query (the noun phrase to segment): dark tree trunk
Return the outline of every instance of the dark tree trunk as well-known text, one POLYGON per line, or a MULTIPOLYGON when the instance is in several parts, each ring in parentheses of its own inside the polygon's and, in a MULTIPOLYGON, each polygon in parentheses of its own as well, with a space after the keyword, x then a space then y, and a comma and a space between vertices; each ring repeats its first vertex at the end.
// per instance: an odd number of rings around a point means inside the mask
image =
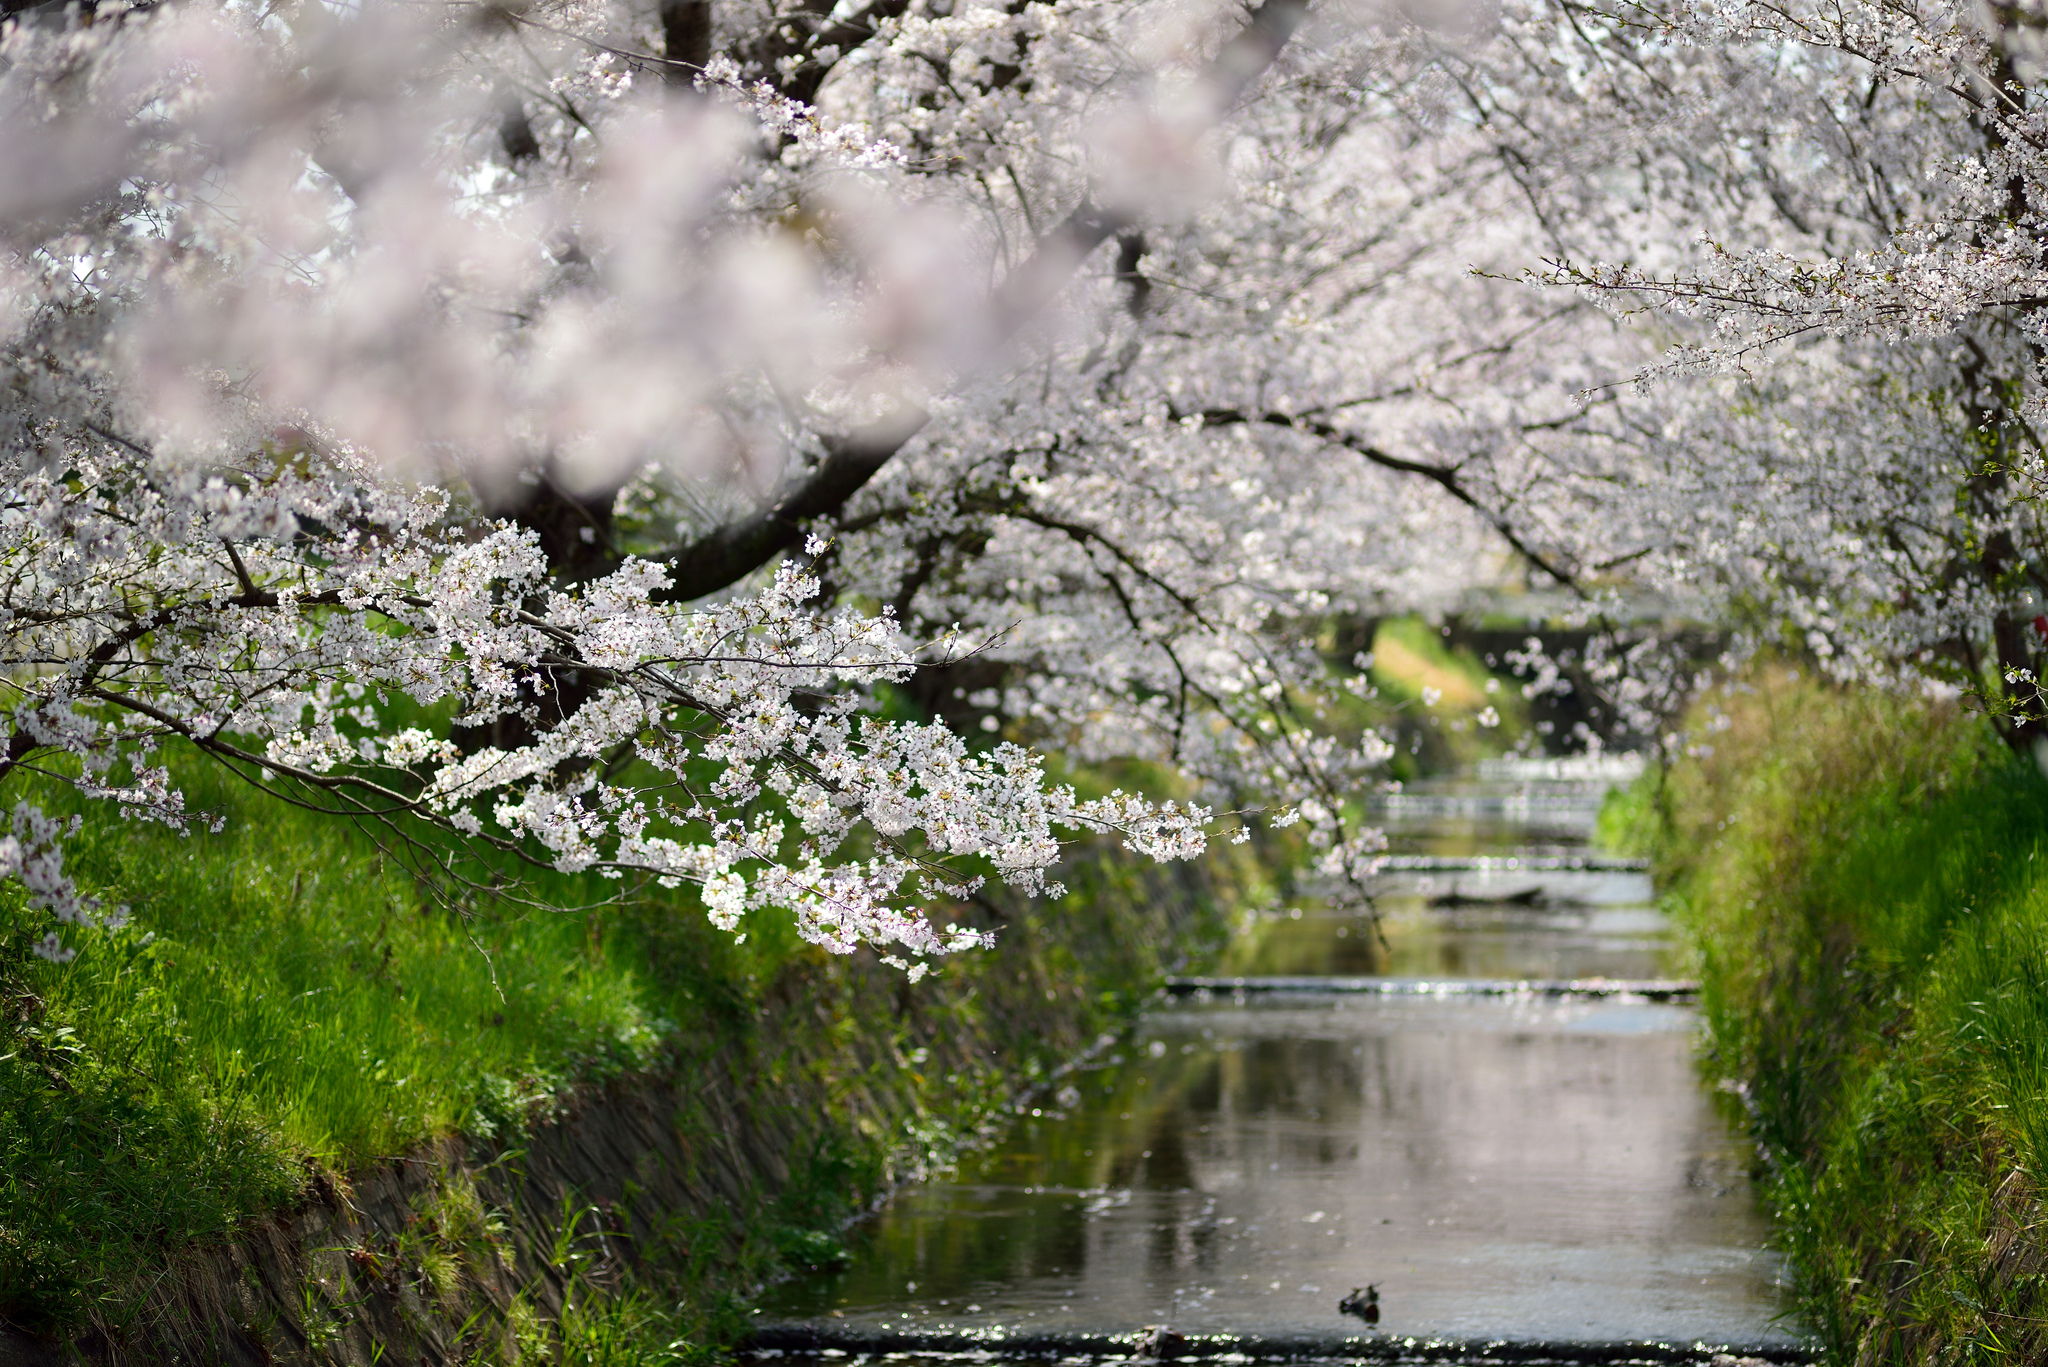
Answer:
POLYGON ((661 0, 658 12, 664 38, 664 54, 673 64, 664 69, 664 78, 669 84, 688 87, 708 62, 712 53, 713 31, 711 0, 661 0))
POLYGON ((604 575, 617 567, 620 559, 613 546, 614 489, 586 495, 574 495, 544 476, 536 485, 522 491, 526 497, 508 509, 497 510, 502 515, 509 515, 516 525, 535 531, 554 578, 564 582, 578 582, 604 575))
MULTIPOLYGON (((524 501, 494 511, 535 532, 555 581, 570 584, 599 577, 616 568, 619 558, 612 542, 615 490, 581 496, 569 492, 546 477, 522 490, 524 501)), ((540 667, 520 689, 519 703, 533 711, 532 719, 506 713, 481 726, 454 728, 450 737, 467 754, 489 746, 510 751, 524 746, 573 715, 597 691, 581 669, 567 664, 540 667)))

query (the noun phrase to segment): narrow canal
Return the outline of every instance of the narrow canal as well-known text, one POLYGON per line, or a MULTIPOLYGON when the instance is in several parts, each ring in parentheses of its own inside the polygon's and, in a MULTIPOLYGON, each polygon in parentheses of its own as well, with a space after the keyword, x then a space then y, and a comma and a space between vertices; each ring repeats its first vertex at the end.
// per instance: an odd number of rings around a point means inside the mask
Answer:
POLYGON ((1285 908, 1241 941, 1217 978, 1184 984, 1120 1048, 1068 1077, 997 1145, 943 1179, 907 1189, 848 1234, 849 1264, 777 1288, 761 1310, 762 1325, 810 1323, 849 1348, 926 1336, 1087 1341, 1165 1324, 1181 1335, 1310 1340, 1716 1344, 1783 1355, 1799 1337, 1779 1321, 1778 1274, 1745 1172, 1744 1151, 1697 1074, 1693 1010, 1657 985, 1675 973, 1674 941, 1643 872, 1591 853, 1587 841, 1611 773, 1505 764, 1389 798, 1382 814, 1394 849, 1381 898, 1384 940, 1364 917, 1285 908), (1376 1287, 1378 1324, 1338 1309, 1347 1292, 1376 1287), (1594 979, 1643 985, 1644 991, 1554 991, 1542 987, 1594 979))

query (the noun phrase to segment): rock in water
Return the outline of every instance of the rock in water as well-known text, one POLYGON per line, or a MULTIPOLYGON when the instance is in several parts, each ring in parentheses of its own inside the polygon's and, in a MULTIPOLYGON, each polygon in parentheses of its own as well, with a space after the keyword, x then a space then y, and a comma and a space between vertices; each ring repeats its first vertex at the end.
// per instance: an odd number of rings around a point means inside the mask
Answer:
POLYGON ((1171 1359, 1179 1355, 1187 1345, 1187 1340, 1184 1336, 1164 1325, 1147 1326, 1138 1336, 1133 1346, 1139 1356, 1163 1360, 1171 1359))
POLYGON ((1357 1316, 1367 1323, 1376 1325, 1380 1319, 1379 1295, 1376 1285, 1369 1285, 1363 1288, 1355 1288, 1339 1302, 1340 1312, 1357 1316))

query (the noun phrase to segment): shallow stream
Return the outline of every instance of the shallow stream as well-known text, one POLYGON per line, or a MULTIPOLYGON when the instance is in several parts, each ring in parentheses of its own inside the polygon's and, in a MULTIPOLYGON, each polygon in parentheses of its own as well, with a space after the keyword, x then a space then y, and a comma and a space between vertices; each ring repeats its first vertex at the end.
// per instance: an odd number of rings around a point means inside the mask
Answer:
POLYGON ((1612 774, 1503 764, 1390 798, 1382 814, 1395 854, 1384 880, 1382 938, 1365 918, 1287 909, 1242 942, 1208 985, 1189 984, 1097 1065, 1074 1072, 998 1145, 942 1179, 906 1189, 849 1234, 850 1264, 778 1287, 761 1309, 762 1322, 823 1322, 852 1343, 864 1332, 1115 1335, 1164 1324, 1183 1334, 1236 1336, 1791 1345, 1799 1336, 1777 1321, 1780 1288, 1737 1139, 1697 1073, 1693 1010, 1665 989, 1675 970, 1673 939, 1643 872, 1588 850, 1593 818, 1612 774), (1376 1327, 1337 1308, 1347 1291, 1376 1285, 1382 1313, 1376 1327), (1647 985, 1650 991, 1613 992, 1613 979, 1647 985))

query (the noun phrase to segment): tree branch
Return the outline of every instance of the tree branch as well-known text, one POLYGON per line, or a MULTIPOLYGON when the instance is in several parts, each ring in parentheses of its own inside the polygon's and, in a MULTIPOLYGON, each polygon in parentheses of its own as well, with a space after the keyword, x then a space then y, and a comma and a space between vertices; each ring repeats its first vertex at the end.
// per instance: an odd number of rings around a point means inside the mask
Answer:
POLYGON ((1279 412, 1252 414, 1233 409, 1211 408, 1199 413, 1204 428, 1256 424, 1277 426, 1304 433, 1354 452, 1382 468, 1423 477, 1438 485, 1456 500, 1481 516, 1521 557, 1578 596, 1585 597, 1585 591, 1570 571, 1528 544, 1505 517, 1479 500, 1460 481, 1457 469, 1399 457, 1327 422, 1279 412))
MULTIPOLYGON (((670 588, 663 601, 687 602, 724 589, 798 543, 805 522, 835 513, 875 476, 930 420, 927 411, 902 399, 884 417, 851 434, 825 440, 826 454, 812 470, 788 483, 764 509, 660 557, 669 564, 670 588)), ((1040 239, 1032 254, 1005 278, 991 298, 990 345, 1005 343, 1063 289, 1088 255, 1110 237, 1135 225, 1135 214, 1127 209, 1105 209, 1087 197, 1063 222, 1040 239)), ((1244 26, 1225 46, 1202 76, 1219 114, 1228 110, 1272 64, 1306 16, 1307 0, 1258 0, 1244 26)))

